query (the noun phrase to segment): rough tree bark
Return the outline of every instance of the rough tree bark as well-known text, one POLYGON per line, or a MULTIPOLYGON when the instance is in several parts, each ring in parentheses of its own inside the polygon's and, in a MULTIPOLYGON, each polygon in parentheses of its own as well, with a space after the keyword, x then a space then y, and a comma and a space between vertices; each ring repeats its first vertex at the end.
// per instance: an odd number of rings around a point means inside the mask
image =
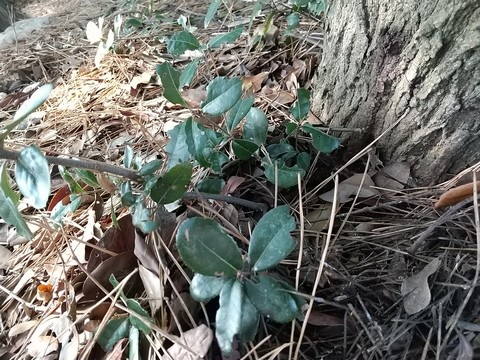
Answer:
POLYGON ((480 2, 476 0, 453 1, 385 0, 335 1, 329 1, 326 18, 324 54, 319 68, 313 103, 313 112, 325 123, 335 127, 353 127, 366 129, 363 137, 357 135, 346 138, 348 146, 366 145, 366 139, 378 136, 405 113, 403 120, 379 142, 381 157, 388 162, 407 161, 412 167, 414 177, 422 184, 427 185, 439 181, 448 173, 454 174, 480 160, 480 2))

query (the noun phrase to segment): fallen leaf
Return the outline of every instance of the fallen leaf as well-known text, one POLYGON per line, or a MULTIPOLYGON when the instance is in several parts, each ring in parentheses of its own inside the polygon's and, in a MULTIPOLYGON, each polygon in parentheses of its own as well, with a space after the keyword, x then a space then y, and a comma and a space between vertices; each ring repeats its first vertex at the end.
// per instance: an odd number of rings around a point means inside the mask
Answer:
MULTIPOLYGON (((349 201, 358 193, 358 198, 366 198, 378 195, 380 194, 378 190, 371 187, 375 186, 373 181, 369 175, 365 175, 365 177, 362 188, 360 190, 360 185, 362 181, 364 174, 356 174, 351 177, 341 182, 338 187, 338 199, 339 203, 344 203, 349 201)), ((329 202, 333 202, 334 194, 335 189, 333 189, 321 195, 320 194, 320 199, 329 202)))
POLYGON ((320 204, 320 206, 312 211, 308 212, 305 216, 306 223, 305 221, 305 230, 313 232, 320 232, 324 230, 327 225, 331 215, 332 204, 328 203, 329 204, 320 204))
POLYGON ((13 338, 15 336, 23 333, 28 331, 39 324, 40 320, 29 320, 31 321, 27 321, 16 324, 9 329, 8 336, 9 338, 13 338))
POLYGON ((374 176, 374 180, 376 185, 381 188, 392 190, 402 190, 407 182, 410 176, 410 166, 405 162, 400 162, 385 166, 380 172, 379 172, 374 176))
POLYGON ((459 343, 457 347, 457 354, 455 359, 458 360, 472 360, 473 358, 474 353, 472 345, 470 343, 465 336, 461 333, 458 334, 459 338, 459 343))
POLYGON ((281 90, 277 92, 273 92, 265 96, 271 101, 281 105, 285 105, 293 103, 296 99, 294 95, 293 96, 290 92, 283 90, 281 90))
POLYGON ((159 262, 150 246, 146 243, 145 239, 137 233, 135 235, 135 246, 134 253, 142 265, 147 269, 158 275, 159 269, 159 262))
POLYGON ((5 247, 4 246, 0 246, 0 269, 7 269, 9 265, 8 262, 12 257, 12 252, 5 247))
POLYGON ((204 87, 202 85, 201 87, 193 89, 187 89, 181 92, 182 98, 191 109, 200 109, 201 105, 201 104, 206 98, 207 93, 204 87))
POLYGON ((44 359, 48 355, 57 351, 59 347, 59 343, 55 337, 51 335, 43 335, 37 337, 31 341, 27 348, 27 351, 29 355, 35 358, 44 359))
POLYGON ((136 89, 137 89, 138 85, 143 84, 149 84, 151 80, 155 73, 155 69, 150 71, 146 71, 139 75, 133 77, 133 78, 130 83, 131 88, 136 89))
POLYGON ((231 176, 221 191, 221 194, 225 195, 233 193, 245 180, 245 177, 233 176, 231 176))
MULTIPOLYGON (((469 182, 471 183, 466 184, 450 189, 440 196, 439 200, 435 204, 434 206, 436 209, 448 206, 454 205, 468 198, 473 196, 474 186, 474 182, 469 182)), ((476 181, 477 194, 480 193, 480 181, 476 181)))
POLYGON ((164 297, 164 285, 159 277, 154 273, 147 269, 143 266, 139 264, 139 271, 140 277, 144 286, 152 313, 155 314, 162 306, 163 301, 164 297))
POLYGON ((170 357, 168 355, 163 357, 162 359, 168 359, 172 358, 176 360, 188 360, 204 358, 208 351, 213 340, 213 331, 205 325, 203 324, 199 326, 183 333, 181 340, 183 347, 178 344, 174 344, 167 350, 170 357), (197 354, 197 358, 194 358, 191 353, 197 354), (183 348, 186 347, 190 350, 190 352, 183 348))
POLYGON ((253 93, 255 93, 261 90, 263 82, 265 81, 268 76, 269 72, 262 72, 260 73, 255 75, 249 76, 244 76, 242 80, 243 84, 243 88, 245 92, 249 90, 253 93))
POLYGON ((324 313, 314 308, 311 312, 309 317, 307 321, 310 324, 316 326, 344 326, 344 320, 340 318, 327 314, 324 313))
POLYGON ((424 309, 429 305, 431 299, 431 295, 428 283, 428 277, 436 272, 440 265, 440 258, 435 258, 418 273, 405 279, 402 283, 401 288, 401 293, 404 298, 403 300, 405 311, 406 309, 407 314, 411 315, 415 314, 424 309))

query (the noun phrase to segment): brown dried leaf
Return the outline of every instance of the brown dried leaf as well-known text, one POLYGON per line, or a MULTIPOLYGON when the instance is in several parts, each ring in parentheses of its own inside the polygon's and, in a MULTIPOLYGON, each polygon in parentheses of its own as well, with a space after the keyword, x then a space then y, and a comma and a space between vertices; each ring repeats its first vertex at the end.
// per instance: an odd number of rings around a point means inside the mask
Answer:
MULTIPOLYGON (((359 190, 361 182, 362 182, 363 174, 356 174, 351 177, 341 182, 338 187, 338 199, 339 203, 344 203, 349 201, 358 193, 359 198, 365 198, 374 196, 379 195, 379 191, 371 186, 375 186, 373 181, 369 175, 365 175, 365 180, 364 180, 362 188, 359 190)), ((319 196, 321 199, 328 202, 333 202, 335 188, 323 194, 319 196)))
POLYGON ((30 330, 31 329, 39 324, 40 320, 29 320, 31 321, 27 321, 16 324, 9 329, 8 336, 9 338, 13 338, 15 336, 23 333, 30 330))
POLYGON ((243 81, 243 87, 244 91, 249 91, 249 90, 253 93, 255 93, 261 90, 263 82, 265 81, 269 74, 268 72, 262 72, 260 73, 255 75, 249 76, 244 76, 243 81))
POLYGON ((265 96, 271 101, 281 105, 285 105, 293 103, 295 101, 296 97, 289 92, 284 90, 279 90, 281 91, 271 93, 265 96))
POLYGON ((410 166, 405 162, 400 162, 385 166, 380 172, 379 172, 374 176, 374 180, 376 185, 381 188, 392 190, 402 190, 407 182, 410 176, 410 166))
MULTIPOLYGON (((186 347, 192 351, 190 352, 186 350, 178 344, 173 345, 167 350, 169 355, 174 359, 179 360, 190 360, 196 358, 192 356, 191 352, 197 355, 197 359, 204 358, 208 351, 212 343, 213 339, 213 331, 203 324, 199 326, 190 330, 184 332, 181 338, 182 343, 186 347)), ((170 357, 166 356, 165 355, 164 359, 170 359, 170 357)))
POLYGON ((233 176, 231 176, 221 191, 221 194, 225 195, 233 193, 245 180, 245 177, 233 176))
POLYGON ((157 310, 161 308, 164 297, 164 286, 160 278, 154 273, 150 271, 143 266, 139 264, 139 273, 146 292, 148 301, 153 314, 155 314, 157 310))
POLYGON ((144 238, 137 233, 135 235, 135 246, 134 253, 142 265, 147 269, 158 275, 159 269, 159 262, 150 246, 146 242, 144 238))
POLYGON ((193 89, 187 89, 181 92, 182 97, 188 106, 192 109, 199 109, 201 108, 201 104, 206 98, 207 93, 204 87, 203 86, 193 89))
MULTIPOLYGON (((469 182, 471 183, 466 184, 450 189, 440 196, 439 200, 435 204, 435 208, 440 208, 448 206, 454 205, 468 198, 473 196, 474 186, 474 182, 469 182)), ((480 181, 476 181, 477 194, 480 193, 480 181)))
POLYGON ((139 75, 133 77, 132 81, 130 83, 131 88, 136 89, 137 89, 138 85, 143 84, 149 84, 151 80, 151 79, 155 73, 155 70, 149 70, 151 71, 146 71, 139 75))
POLYGON ((317 309, 313 309, 311 312, 307 322, 312 325, 319 326, 344 326, 344 322, 343 319, 327 314, 324 313, 317 309))
POLYGON ((54 336, 50 335, 43 335, 32 339, 31 343, 27 347, 27 351, 30 356, 40 359, 44 359, 50 354, 57 352, 58 348, 59 348, 59 344, 57 340, 54 336))
POLYGON ((415 314, 424 309, 429 305, 431 299, 431 295, 428 283, 428 277, 436 272, 440 265, 440 258, 435 258, 418 273, 405 279, 402 283, 401 288, 401 293, 404 298, 403 300, 405 309, 407 314, 411 315, 415 314))
POLYGON ((4 246, 0 246, 0 269, 7 269, 9 266, 8 262, 12 257, 12 252, 5 247, 4 246))

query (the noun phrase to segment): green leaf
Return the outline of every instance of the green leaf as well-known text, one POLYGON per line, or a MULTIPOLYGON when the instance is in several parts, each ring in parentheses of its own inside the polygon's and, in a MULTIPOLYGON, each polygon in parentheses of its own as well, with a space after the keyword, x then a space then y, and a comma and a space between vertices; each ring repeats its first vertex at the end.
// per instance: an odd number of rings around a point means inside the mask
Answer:
POLYGON ((220 174, 222 173, 222 169, 223 165, 229 161, 229 157, 222 152, 218 151, 213 151, 210 155, 208 160, 210 163, 210 167, 215 173, 220 174))
POLYGON ((75 173, 79 176, 80 179, 88 185, 94 188, 96 188, 100 187, 94 173, 88 170, 82 169, 74 169, 75 173))
POLYGON ((284 161, 285 161, 296 156, 297 154, 296 150, 290 144, 286 143, 280 143, 276 144, 272 144, 268 146, 266 148, 271 158, 276 159, 280 159, 284 161))
POLYGON ((225 113, 233 107, 239 100, 242 94, 242 81, 238 78, 233 78, 229 79, 222 77, 216 77, 207 87, 207 95, 205 100, 202 104, 202 111, 207 114, 215 116, 225 113))
POLYGON ((219 295, 223 287, 228 280, 226 277, 208 276, 196 273, 193 278, 190 287, 190 293, 193 299, 200 302, 206 302, 214 298, 219 295))
POLYGON ((56 204, 52 210, 50 216, 51 220, 55 222, 58 225, 60 225, 62 220, 68 213, 72 213, 77 210, 81 203, 81 196, 77 194, 71 194, 69 197, 70 201, 68 204, 64 205, 61 201, 56 204))
POLYGON ((286 17, 287 23, 286 34, 289 34, 299 26, 299 13, 297 12, 292 12, 286 17))
POLYGON ((200 48, 200 43, 198 39, 194 35, 189 32, 184 30, 180 32, 175 33, 167 42, 167 49, 168 53, 174 56, 178 56, 184 54, 188 50, 196 50, 200 48))
POLYGON ((211 38, 207 45, 212 49, 219 48, 222 44, 229 43, 233 43, 242 33, 244 29, 243 27, 239 27, 230 32, 225 34, 221 34, 211 38))
POLYGON ((310 91, 300 87, 297 91, 297 99, 290 109, 293 116, 297 122, 299 122, 308 115, 310 108, 310 91))
POLYGON ((254 102, 254 97, 250 97, 245 99, 240 99, 231 109, 226 119, 226 124, 227 130, 230 134, 241 121, 245 117, 252 107, 254 102))
POLYGON ((16 112, 11 123, 6 125, 3 129, 4 130, 2 134, 0 134, 0 143, 3 142, 9 133, 14 129, 21 123, 32 113, 40 106, 44 103, 50 94, 54 87, 50 84, 45 84, 37 89, 28 100, 24 101, 20 107, 16 112))
POLYGON ((32 145, 23 149, 15 163, 15 177, 17 185, 21 193, 26 197, 26 201, 34 207, 38 209, 45 207, 50 195, 50 175, 48 162, 43 154, 38 147, 32 145))
POLYGON ((240 139, 235 139, 232 143, 232 147, 235 154, 240 160, 246 160, 250 159, 253 154, 258 150, 259 146, 252 141, 240 139))
POLYGON ((190 160, 191 154, 189 151, 187 144, 187 139, 185 129, 185 123, 181 123, 174 128, 168 132, 170 139, 165 149, 165 150, 168 155, 168 160, 167 167, 170 168, 180 163, 185 162, 190 160))
POLYGON ((313 127, 311 124, 307 123, 300 128, 305 132, 311 134, 313 141, 312 143, 316 150, 322 153, 330 153, 338 148, 341 142, 338 138, 330 136, 319 130, 313 127))
POLYGON ((241 332, 242 318, 242 306, 245 295, 242 284, 238 280, 230 279, 223 287, 220 293, 219 305, 220 305, 216 315, 216 337, 220 348, 223 354, 228 355, 232 352, 232 347, 233 337, 241 332))
POLYGON ((221 190, 224 186, 225 185, 225 181, 224 180, 220 178, 215 178, 210 177, 202 179, 198 182, 197 187, 198 191, 206 193, 215 194, 219 194, 221 190))
POLYGON ((253 341, 255 337, 257 332, 260 319, 260 314, 251 302, 247 296, 243 296, 242 311, 241 328, 238 334, 239 340, 243 343, 253 341))
POLYGON ((185 264, 195 272, 209 276, 235 276, 238 271, 243 268, 243 260, 240 250, 232 237, 225 233, 217 222, 211 219, 197 218, 191 218, 184 221, 177 232, 176 241, 178 250, 185 264))
POLYGON ((130 180, 125 182, 121 183, 119 188, 121 197, 121 201, 122 205, 126 206, 130 206, 134 204, 138 198, 133 194, 130 180))
POLYGON ((255 277, 251 280, 247 279, 244 284, 247 296, 252 303, 260 313, 276 322, 281 323, 289 322, 301 315, 301 310, 298 305, 295 298, 288 292, 285 289, 284 285, 275 280, 270 276, 261 274, 255 277))
POLYGON ((111 351, 114 345, 120 340, 127 337, 129 333, 130 324, 128 318, 121 318, 109 320, 106 326, 102 330, 100 334, 96 340, 105 352, 111 351))
POLYGON ((151 191, 151 198, 158 204, 169 204, 181 198, 187 189, 188 185, 190 184, 192 173, 192 165, 189 163, 181 163, 172 168, 156 182, 151 191))
POLYGON ((136 203, 131 207, 132 217, 132 224, 146 234, 151 232, 157 229, 159 225, 155 222, 151 220, 152 218, 151 210, 147 208, 142 200, 138 199, 136 203))
POLYGON ((200 59, 195 59, 187 65, 186 66, 182 72, 179 79, 179 89, 181 89, 185 86, 190 85, 197 71, 198 66, 200 62, 200 59))
POLYGON ((287 256, 294 248, 296 243, 289 234, 294 230, 296 225, 293 216, 290 215, 288 206, 284 205, 271 210, 262 217, 256 226, 251 236, 251 240, 248 253, 250 262, 253 271, 264 271, 276 265, 287 256))
POLYGON ((131 168, 134 155, 132 147, 126 144, 124 152, 124 156, 123 163, 126 168, 131 168))
POLYGON ((277 186, 285 188, 291 187, 297 185, 298 174, 300 174, 300 179, 304 178, 306 171, 297 165, 290 167, 288 167, 282 160, 278 160, 273 163, 268 162, 264 161, 262 164, 265 170, 265 175, 272 184, 276 184, 275 171, 275 163, 277 167, 278 177, 278 181, 277 186))
MULTIPOLYGON (((126 303, 127 307, 135 313, 139 315, 148 319, 150 318, 149 314, 145 311, 138 301, 137 301, 133 299, 127 299, 126 303)), ((140 330, 145 334, 149 334, 151 331, 148 325, 144 323, 141 319, 133 315, 130 315, 129 318, 130 323, 136 328, 140 330)))
POLYGON ((157 171, 158 170, 159 170, 163 163, 164 162, 160 159, 154 159, 143 165, 142 166, 139 171, 139 175, 142 176, 147 176, 151 175, 157 171))
POLYGON ((166 99, 172 103, 175 104, 185 105, 185 102, 182 97, 179 91, 180 83, 180 72, 174 69, 172 65, 167 62, 165 62, 156 66, 156 72, 160 77, 164 91, 163 94, 166 99))
POLYGON ((189 118, 185 123, 185 127, 186 141, 188 148, 189 153, 193 155, 200 165, 204 167, 211 167, 211 161, 209 160, 212 154, 213 150, 213 145, 210 140, 211 136, 216 137, 213 131, 204 127, 203 125, 196 122, 189 118))
POLYGON ((82 188, 78 182, 74 179, 70 172, 63 167, 64 166, 59 165, 58 167, 61 177, 67 182, 69 189, 72 194, 75 193, 81 193, 83 189, 82 188))
POLYGON ((299 168, 305 170, 303 171, 307 172, 310 166, 311 161, 311 157, 308 153, 304 152, 303 152, 299 154, 297 158, 297 164, 299 168))
POLYGON ((297 124, 293 122, 290 122, 285 124, 285 130, 287 135, 289 135, 293 133, 298 127, 298 124, 297 124))
POLYGON ((259 146, 265 143, 267 137, 268 127, 268 121, 264 113, 260 108, 252 107, 246 116, 246 120, 243 127, 243 138, 254 142, 259 146))
POLYGON ((19 212, 17 206, 19 199, 19 195, 13 191, 10 185, 5 165, 5 163, 1 164, 0 177, 0 216, 4 221, 10 225, 15 226, 18 234, 24 237, 29 240, 33 239, 33 235, 27 225, 25 221, 19 212))
POLYGON ((204 28, 207 28, 209 24, 215 15, 217 11, 220 4, 221 4, 222 0, 212 0, 207 10, 207 12, 204 21, 204 28))

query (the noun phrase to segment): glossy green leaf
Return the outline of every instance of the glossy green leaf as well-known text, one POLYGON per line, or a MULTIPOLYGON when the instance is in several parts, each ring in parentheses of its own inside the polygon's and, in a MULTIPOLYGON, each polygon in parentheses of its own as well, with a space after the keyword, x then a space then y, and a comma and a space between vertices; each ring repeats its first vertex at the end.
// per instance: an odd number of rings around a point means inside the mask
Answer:
POLYGON ((285 124, 285 130, 287 135, 289 135, 293 133, 298 127, 298 124, 293 122, 290 122, 285 124))
POLYGON ((211 167, 211 161, 209 160, 212 154, 213 150, 213 145, 209 138, 215 137, 214 132, 210 129, 205 128, 203 125, 196 122, 189 118, 185 123, 186 144, 187 144, 189 153, 192 154, 195 159, 201 166, 206 167, 211 167))
POLYGON ((122 205, 126 206, 130 206, 134 204, 138 198, 133 194, 130 180, 125 182, 121 183, 119 187, 121 197, 121 201, 122 205))
POLYGON ((157 229, 159 225, 155 222, 151 220, 152 216, 151 210, 147 208, 143 201, 142 202, 139 198, 136 203, 131 207, 132 217, 132 224, 146 234, 151 232, 157 229))
POLYGON ((242 318, 242 306, 245 295, 242 284, 238 280, 230 279, 223 287, 220 293, 219 306, 216 316, 216 337, 220 348, 223 354, 228 355, 232 352, 232 347, 233 337, 241 332, 242 318))
POLYGON ((262 164, 265 170, 265 175, 270 182, 274 184, 278 181, 277 185, 280 187, 287 188, 297 185, 298 180, 298 174, 300 174, 300 180, 305 176, 306 171, 297 165, 290 167, 286 165, 283 161, 279 160, 272 163, 264 161, 262 164), (275 166, 277 166, 278 179, 275 178, 275 166))
POLYGON ((215 15, 217 11, 220 4, 221 4, 222 0, 211 0, 211 2, 207 10, 204 21, 204 28, 207 28, 209 24, 215 15))
POLYGON ((197 187, 198 191, 206 193, 214 194, 218 194, 222 191, 220 190, 225 186, 225 182, 223 179, 219 178, 208 177, 203 179, 198 182, 197 187))
POLYGON ((256 308, 251 302, 247 296, 243 296, 242 311, 241 328, 238 334, 239 340, 243 343, 253 341, 255 337, 257 332, 260 319, 260 315, 256 308))
POLYGON ((181 123, 174 128, 168 132, 170 139, 166 147, 165 146, 165 151, 168 155, 167 167, 170 168, 180 163, 185 162, 190 160, 191 154, 189 151, 187 144, 187 139, 185 129, 185 123, 181 123))
POLYGON ((25 197, 27 202, 37 209, 45 207, 49 197, 51 188, 49 166, 45 157, 38 147, 32 145, 23 149, 20 154, 15 163, 15 180, 20 191, 25 197))
POLYGON ((193 169, 191 163, 187 162, 176 165, 172 168, 159 179, 158 180, 151 190, 151 198, 158 204, 169 204, 181 198, 186 191, 190 183, 193 169))
POLYGON ((69 213, 72 213, 77 210, 81 203, 81 196, 77 194, 72 194, 69 196, 70 202, 64 205, 62 201, 58 202, 54 207, 51 212, 50 217, 52 221, 59 225, 62 223, 62 219, 69 213))
POLYGON ((251 240, 249 248, 249 260, 253 271, 264 271, 276 265, 287 256, 294 248, 296 244, 290 234, 294 229, 296 225, 293 217, 289 212, 289 207, 285 205, 271 210, 262 217, 256 226, 251 236, 251 240))
POLYGON ((82 192, 82 188, 79 183, 75 180, 71 173, 62 166, 60 164, 58 167, 59 172, 61 176, 66 182, 68 185, 69 189, 71 193, 80 193, 82 192))
POLYGON ((285 161, 292 158, 296 156, 297 154, 296 150, 290 144, 286 143, 280 143, 276 144, 272 144, 266 147, 267 151, 272 159, 280 159, 284 161, 285 161))
POLYGON ((129 333, 130 324, 128 318, 124 317, 126 318, 121 318, 109 320, 105 327, 102 330, 97 339, 97 341, 104 351, 111 351, 113 347, 116 343, 122 339, 128 337, 129 333))
POLYGON ((236 243, 231 236, 225 233, 217 222, 211 219, 199 218, 191 218, 184 221, 177 232, 176 240, 177 248, 184 263, 194 271, 203 275, 212 276, 235 276, 238 271, 243 268, 243 261, 241 253, 236 243))
POLYGON ((100 187, 96 177, 94 173, 88 170, 82 169, 74 169, 75 173, 79 176, 80 179, 88 185, 94 188, 96 188, 100 187))
POLYGON ((205 100, 202 104, 202 111, 207 114, 217 116, 225 113, 229 110, 238 102, 242 94, 242 81, 238 78, 233 78, 229 79, 224 77, 216 77, 207 87, 207 95, 205 100))
POLYGON ((288 292, 286 291, 284 286, 270 276, 261 274, 255 277, 251 280, 249 279, 245 281, 244 286, 248 298, 260 313, 276 322, 281 323, 289 322, 301 315, 301 310, 298 305, 295 298, 288 292))
POLYGON ((200 59, 195 59, 187 65, 186 66, 180 75, 179 82, 179 89, 181 89, 186 86, 191 84, 191 83, 194 78, 197 71, 198 66, 200 62, 200 59))
MULTIPOLYGON (((126 302, 127 307, 135 313, 145 318, 150 319, 150 318, 149 314, 145 311, 138 301, 137 301, 133 299, 127 299, 126 302)), ((129 319, 130 323, 136 328, 140 330, 145 334, 150 334, 151 330, 148 325, 143 322, 140 318, 130 314, 129 319)))
POLYGON ((243 138, 247 140, 252 141, 260 146, 265 143, 267 137, 268 127, 268 121, 265 114, 260 108, 252 107, 246 116, 246 120, 243 127, 243 138))
POLYGON ((286 33, 287 35, 291 34, 292 31, 298 28, 300 16, 298 12, 291 12, 286 18, 287 24, 286 33))
POLYGON ((33 239, 33 236, 25 221, 19 212, 17 206, 19 199, 19 195, 13 191, 10 185, 5 165, 5 163, 1 164, 0 179, 0 218, 10 225, 15 226, 18 234, 29 240, 33 239))
POLYGON ((142 176, 146 176, 151 175, 161 168, 163 161, 160 159, 154 159, 143 165, 142 166, 139 171, 139 175, 142 176))
POLYGON ((239 139, 235 139, 232 143, 232 147, 236 157, 237 157, 241 160, 246 160, 250 159, 253 154, 258 150, 259 146, 252 141, 248 140, 239 139))
POLYGON ((190 285, 190 293, 193 299, 200 302, 206 302, 214 298, 219 295, 228 278, 224 277, 210 276, 206 276, 198 273, 194 275, 194 276, 190 285))
POLYGON ((217 48, 226 43, 232 43, 241 35, 244 30, 244 28, 242 27, 238 27, 230 32, 223 34, 218 35, 210 39, 207 45, 212 49, 213 49, 217 48))
POLYGON ((172 103, 175 104, 185 105, 185 102, 182 97, 179 90, 180 86, 180 72, 174 69, 172 65, 168 62, 165 62, 156 66, 156 72, 160 77, 164 91, 163 94, 166 99, 172 103))
POLYGON ((248 97, 250 98, 241 99, 233 106, 228 115, 226 119, 226 124, 227 130, 230 134, 242 120, 245 117, 252 107, 254 102, 254 97, 248 97))
POLYGON ((303 88, 297 89, 297 99, 290 109, 293 117, 298 123, 307 116, 310 109, 310 91, 303 88))
POLYGON ((183 54, 188 50, 195 50, 199 49, 200 45, 199 41, 193 34, 185 30, 180 32, 175 33, 167 42, 167 49, 168 53, 174 56, 179 56, 183 54))
POLYGON ((330 136, 319 130, 315 128, 310 124, 307 123, 300 128, 305 132, 311 134, 313 141, 312 143, 316 150, 322 153, 330 153, 335 150, 339 147, 341 142, 338 138, 330 136))

